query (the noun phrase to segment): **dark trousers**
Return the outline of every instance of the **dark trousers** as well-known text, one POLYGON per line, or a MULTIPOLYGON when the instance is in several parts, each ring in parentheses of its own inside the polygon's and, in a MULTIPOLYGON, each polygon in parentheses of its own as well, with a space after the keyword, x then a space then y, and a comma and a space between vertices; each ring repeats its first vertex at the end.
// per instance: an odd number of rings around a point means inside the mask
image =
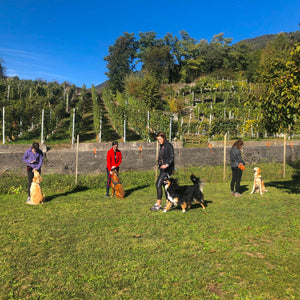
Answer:
POLYGON ((231 167, 232 171, 231 189, 231 191, 240 192, 240 184, 242 176, 242 173, 243 171, 237 167, 231 167))
MULTIPOLYGON (((34 173, 32 168, 28 167, 27 168, 28 185, 28 197, 30 197, 30 191, 32 180, 34 176, 34 173)), ((41 169, 40 169, 38 171, 41 175, 41 169)))
MULTIPOLYGON (((108 168, 106 168, 107 176, 107 180, 106 191, 106 195, 109 195, 109 191, 111 184, 111 180, 110 171, 109 173, 108 168)), ((116 168, 116 169, 119 174, 119 168, 120 167, 116 168)))
MULTIPOLYGON (((160 175, 159 175, 157 180, 156 183, 157 196, 157 200, 161 200, 162 199, 162 195, 163 193, 162 188, 163 182, 165 177, 172 174, 172 170, 160 169, 160 175)), ((166 198, 167 200, 167 196, 166 194, 166 198)))

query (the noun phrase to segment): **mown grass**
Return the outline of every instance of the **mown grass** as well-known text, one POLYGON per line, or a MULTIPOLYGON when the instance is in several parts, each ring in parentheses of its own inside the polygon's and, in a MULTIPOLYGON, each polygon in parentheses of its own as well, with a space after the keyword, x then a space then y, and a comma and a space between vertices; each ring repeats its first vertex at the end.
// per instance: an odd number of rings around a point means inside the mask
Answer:
MULTIPOLYGON (((0 194, 0 299, 7 299, 202 299, 299 299, 299 182, 292 179, 299 170, 288 167, 285 180, 281 179, 282 165, 262 165, 263 172, 268 190, 265 195, 251 194, 250 165, 242 183, 244 192, 241 198, 230 197, 229 182, 222 182, 222 167, 215 167, 179 169, 175 175, 182 184, 189 183, 189 176, 192 172, 206 180, 204 194, 208 204, 206 211, 196 204, 186 214, 175 208, 167 213, 158 212, 152 213, 149 209, 155 201, 154 172, 136 172, 120 173, 127 195, 124 200, 105 198, 105 176, 80 176, 78 188, 73 185, 74 176, 44 175, 43 190, 47 196, 45 205, 29 206, 25 204, 26 194, 20 190, 13 194, 0 194)), ((16 180, 16 175, 8 180, 16 180)))

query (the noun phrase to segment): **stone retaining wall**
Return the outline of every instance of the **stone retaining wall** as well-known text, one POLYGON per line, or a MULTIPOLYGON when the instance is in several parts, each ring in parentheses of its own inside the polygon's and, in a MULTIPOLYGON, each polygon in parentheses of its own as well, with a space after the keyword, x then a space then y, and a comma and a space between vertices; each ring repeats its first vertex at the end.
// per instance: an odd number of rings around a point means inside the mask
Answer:
MULTIPOLYGON (((190 166, 223 165, 224 152, 223 143, 211 142, 212 150, 208 147, 202 148, 183 148, 181 142, 174 142, 175 162, 177 168, 190 166)), ((155 168, 156 147, 156 143, 120 143, 118 148, 122 151, 123 159, 121 166, 122 171, 139 170, 150 170, 155 168)), ((79 145, 79 150, 78 159, 79 165, 78 174, 91 174, 104 173, 106 166, 106 156, 107 150, 111 148, 111 143, 84 143, 79 145)), ((68 149, 50 149, 45 147, 41 147, 45 155, 45 159, 42 170, 43 174, 55 173, 64 174, 75 174, 76 152, 76 144, 68 149)), ((280 143, 267 145, 266 142, 245 142, 243 157, 247 164, 270 162, 283 163, 283 142, 280 143)), ((23 155, 30 145, 0 145, 0 171, 13 170, 19 173, 24 174, 26 167, 22 160, 23 155)), ((288 142, 286 149, 286 162, 300 160, 300 141, 293 141, 292 143, 288 142)), ((229 165, 229 153, 232 142, 226 149, 226 160, 229 165)))

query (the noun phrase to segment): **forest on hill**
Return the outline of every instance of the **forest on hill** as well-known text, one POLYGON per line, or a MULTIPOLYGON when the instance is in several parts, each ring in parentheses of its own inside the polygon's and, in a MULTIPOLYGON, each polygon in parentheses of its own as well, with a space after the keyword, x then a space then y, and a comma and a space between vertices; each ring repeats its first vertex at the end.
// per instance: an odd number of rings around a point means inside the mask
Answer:
POLYGON ((6 77, 2 61, 0 61, 0 77, 1 132, 8 142, 20 142, 39 138, 42 126, 45 142, 68 142, 78 134, 86 141, 109 141, 116 138, 131 140, 151 140, 156 131, 163 130, 171 134, 171 138, 182 139, 188 133, 198 134, 204 140, 221 137, 225 134, 235 137, 261 138, 265 136, 286 132, 292 137, 300 134, 299 114, 300 90, 300 55, 299 32, 265 36, 231 45, 232 39, 224 37, 223 33, 214 36, 210 42, 203 40, 197 41, 186 32, 181 30, 179 38, 168 33, 161 39, 153 32, 140 33, 136 38, 134 34, 124 33, 110 46, 106 57, 108 81, 99 89, 74 86, 68 83, 48 82, 41 80, 26 80, 6 77))

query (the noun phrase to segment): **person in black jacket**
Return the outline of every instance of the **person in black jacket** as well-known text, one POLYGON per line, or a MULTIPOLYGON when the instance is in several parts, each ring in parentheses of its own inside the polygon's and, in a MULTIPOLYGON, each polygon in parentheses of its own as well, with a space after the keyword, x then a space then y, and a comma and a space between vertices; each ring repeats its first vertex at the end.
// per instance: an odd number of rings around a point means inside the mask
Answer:
POLYGON ((173 172, 175 167, 174 158, 174 150, 173 145, 169 142, 168 142, 166 138, 166 134, 162 132, 159 132, 156 137, 159 144, 160 144, 160 148, 158 160, 159 170, 160 168, 160 174, 156 182, 157 197, 157 201, 155 204, 151 209, 151 211, 158 211, 163 208, 161 208, 162 190, 163 180, 166 175, 171 175, 173 172))
POLYGON ((245 163, 242 158, 241 155, 241 151, 243 147, 244 142, 240 139, 238 139, 233 145, 230 151, 230 156, 232 173, 231 188, 231 195, 237 197, 241 196, 240 191, 240 184, 242 176, 243 171, 241 167, 245 165, 245 163))

